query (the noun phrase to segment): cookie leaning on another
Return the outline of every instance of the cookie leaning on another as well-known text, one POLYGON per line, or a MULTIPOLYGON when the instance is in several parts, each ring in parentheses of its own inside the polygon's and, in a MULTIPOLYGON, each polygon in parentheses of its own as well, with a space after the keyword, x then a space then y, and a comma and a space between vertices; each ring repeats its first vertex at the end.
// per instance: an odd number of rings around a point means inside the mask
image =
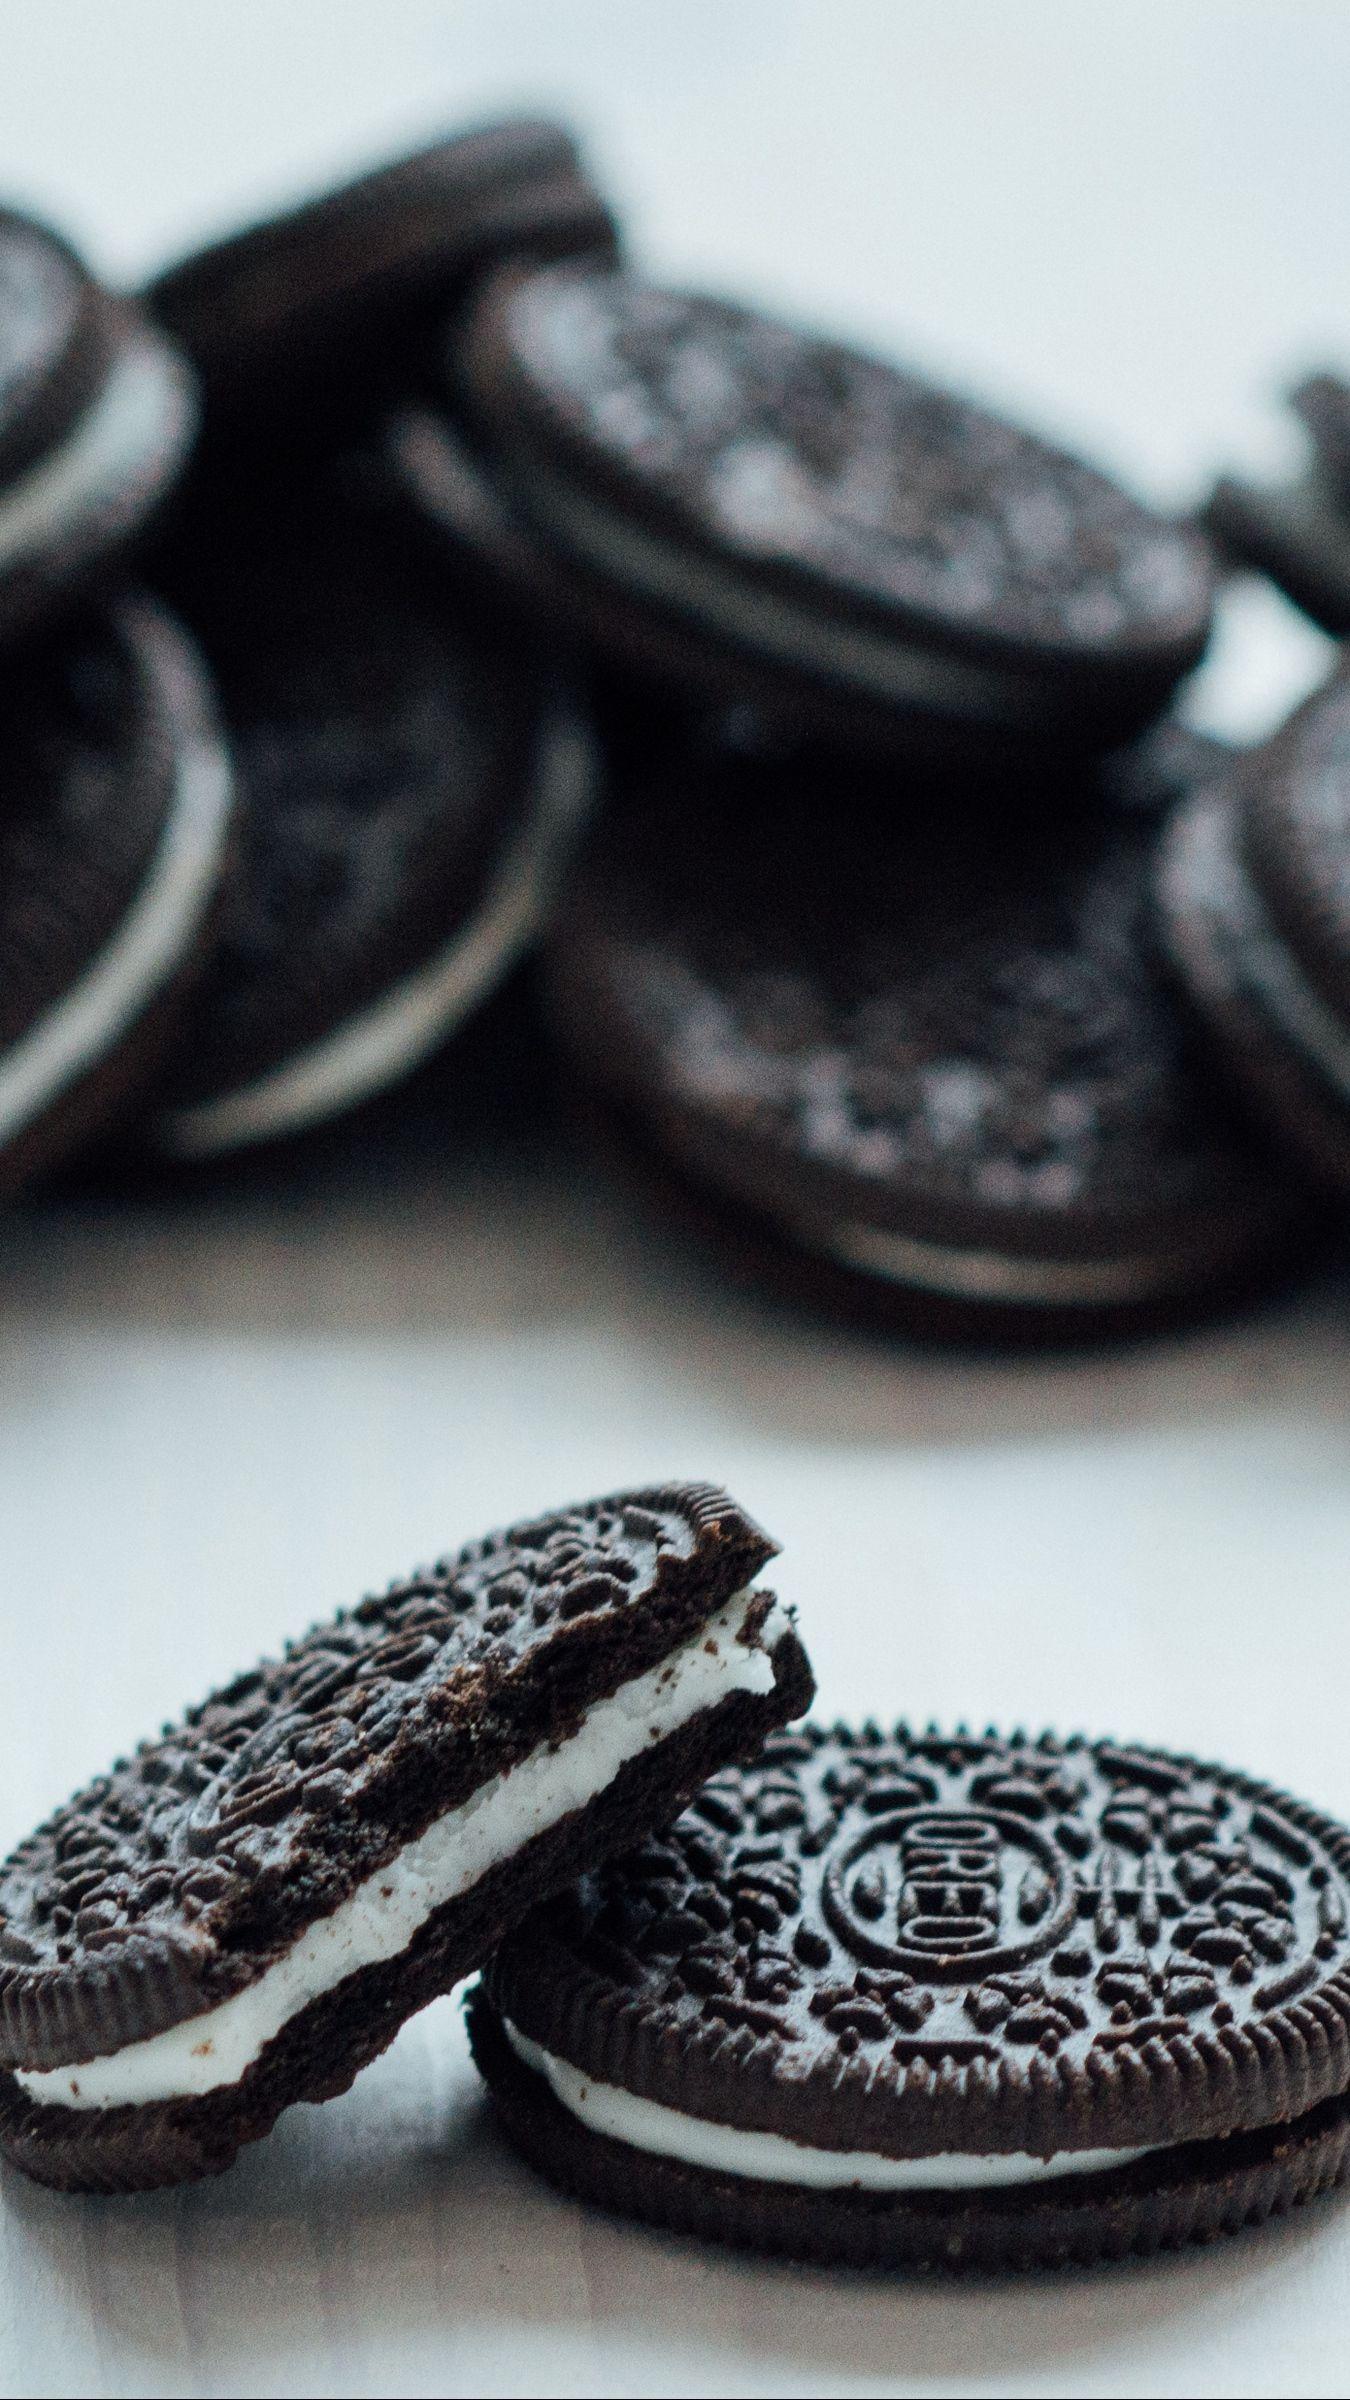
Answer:
POLYGON ((767 1733, 810 1706, 812 1675, 787 1613, 752 1581, 775 1547, 722 1491, 678 1484, 588 1503, 487 1538, 324 1625, 209 1698, 58 1811, 0 1867, 0 2151, 38 2180, 69 2189, 128 2191, 220 2171, 290 2103, 342 2092, 411 2013, 480 1964, 529 1906, 678 1811, 717 1766, 755 1756, 767 1733))

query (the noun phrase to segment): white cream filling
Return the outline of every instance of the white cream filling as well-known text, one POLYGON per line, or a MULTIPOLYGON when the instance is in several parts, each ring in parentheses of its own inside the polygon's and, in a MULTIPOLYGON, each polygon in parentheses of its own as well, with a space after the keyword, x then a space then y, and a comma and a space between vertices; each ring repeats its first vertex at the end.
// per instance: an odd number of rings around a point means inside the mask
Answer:
POLYGON ((297 2013, 361 1970, 398 1956, 436 1911, 465 1894, 490 1870, 606 1789, 625 1764, 734 1692, 767 1694, 775 1684, 771 1651, 789 1628, 785 1612, 774 1607, 751 1647, 737 1639, 760 1595, 742 1591, 706 1622, 688 1643, 590 1709, 577 1732, 553 1748, 540 1748, 443 1815, 326 1917, 316 1922, 255 1982, 218 2006, 105 2057, 48 2070, 12 2070, 24 2093, 41 2104, 91 2109, 195 2097, 236 2082, 297 2013))
POLYGON ((804 656, 885 702, 947 708, 996 722, 1042 726, 1048 719, 1044 683, 1027 673, 974 666, 904 640, 898 632, 873 632, 864 626, 836 624, 824 613, 774 593, 750 587, 736 573, 684 552, 624 520, 536 467, 523 481, 525 509, 572 551, 623 582, 708 623, 731 638, 797 669, 804 656))
POLYGON ((1053 1261, 963 1249, 869 1225, 844 1222, 818 1232, 799 1228, 800 1238, 864 1272, 951 1297, 995 1300, 1009 1303, 1083 1305, 1111 1304, 1166 1292, 1176 1277, 1169 1261, 1140 1256, 1098 1261, 1053 1261))
MULTIPOLYGON (((136 1020, 179 965, 205 913, 220 870, 233 792, 230 764, 224 746, 207 736, 211 708, 194 661, 164 618, 157 618, 157 643, 173 642, 173 673, 188 695, 190 716, 199 730, 184 740, 175 764, 173 797, 159 845, 140 890, 109 943, 80 978, 0 1059, 0 1145, 11 1141, 62 1092, 95 1067, 136 1020)), ((137 642, 135 612, 125 612, 122 628, 133 645, 137 642)))
POLYGON ((185 375, 171 349, 157 338, 137 335, 114 360, 103 384, 64 442, 0 495, 0 571, 6 571, 31 551, 46 548, 90 508, 127 487, 133 495, 143 484, 148 468, 164 454, 171 460, 186 445, 191 413, 185 375))
POLYGON ((301 1053, 239 1090, 165 1114, 155 1134, 162 1148, 184 1157, 204 1157, 305 1128, 379 1090, 429 1053, 488 992, 537 931, 589 804, 595 774, 592 744, 580 721, 561 713, 546 727, 536 768, 537 796, 519 837, 501 861, 474 916, 442 951, 374 1004, 301 1053))
POLYGON ((590 2130, 644 2152, 714 2172, 819 2190, 854 2189, 875 2192, 954 2191, 1012 2187, 1070 2176, 1097 2174, 1122 2167, 1148 2154, 1150 2147, 1067 2151, 1044 2158, 1025 2153, 991 2154, 950 2153, 904 2160, 862 2150, 833 2151, 802 2144, 778 2134, 743 2129, 692 2116, 596 2080, 539 2046, 503 2017, 502 2027, 516 2056, 545 2079, 559 2104, 590 2130))

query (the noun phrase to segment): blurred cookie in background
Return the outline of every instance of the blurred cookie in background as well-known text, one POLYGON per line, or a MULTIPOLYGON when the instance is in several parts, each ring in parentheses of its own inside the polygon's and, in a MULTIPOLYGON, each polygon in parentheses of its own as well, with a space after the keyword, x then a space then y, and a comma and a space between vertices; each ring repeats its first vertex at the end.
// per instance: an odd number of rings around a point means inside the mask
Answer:
POLYGON ((158 1147, 198 1159, 308 1128, 395 1082, 432 1053, 477 1008, 535 936, 591 799, 596 762, 587 717, 538 636, 495 624, 425 577, 360 481, 335 471, 181 522, 159 565, 165 584, 200 638, 218 680, 240 788, 240 833, 223 911, 221 943, 189 1029, 167 1072, 152 1129, 158 1147))
POLYGON ((1213 776, 1225 753, 1173 724, 1128 756, 1033 799, 1003 779, 978 791, 837 761, 699 754, 653 766, 596 831, 561 913, 549 954, 554 1022, 583 1088, 660 1184, 694 1202, 714 1232, 782 1279, 908 1329, 979 1338, 1049 1340, 1169 1323, 1254 1283, 1295 1256, 1310 1204, 1240 1118, 1155 955, 1150 916, 1155 854, 1171 805, 1213 776))
POLYGON ((1263 571, 1328 632, 1340 638, 1350 635, 1350 382, 1333 373, 1321 372, 1304 378, 1286 397, 1305 434, 1307 455, 1302 470, 1284 483, 1261 484, 1230 474, 1219 479, 1206 506, 1205 520, 1222 553, 1236 564, 1263 571))
POLYGON ((307 447, 334 425, 352 426, 375 392, 397 390, 476 276, 506 256, 549 258, 580 252, 613 255, 618 239, 613 219, 565 127, 522 116, 462 131, 211 244, 166 268, 147 289, 148 306, 189 352, 203 380, 208 434, 302 432, 307 447))
POLYGON ((1156 516, 1084 462, 924 378, 728 301, 655 287, 622 270, 572 264, 492 280, 449 345, 445 410, 397 413, 386 440, 400 477, 452 553, 573 629, 603 659, 669 688, 752 705, 794 732, 902 749, 921 743, 1000 753, 1011 746, 1107 748, 1153 719, 1205 649, 1213 594, 1209 551, 1195 531, 1156 516))
POLYGON ((55 616, 139 534, 184 461, 197 418, 192 376, 173 344, 129 302, 105 290, 62 236, 14 209, 0 209, 0 638, 16 638, 55 616))
POLYGON ((1159 873, 1160 909, 1169 956, 1244 1101, 1309 1169, 1342 1195, 1350 1191, 1350 671, 1343 667, 1265 742, 1244 755, 1179 813, 1163 844, 1159 873))
POLYGON ((234 786, 208 679, 188 637, 160 608, 135 595, 13 656, 0 698, 0 1192, 7 1193, 94 1139, 142 1095, 181 1021, 209 952, 231 825, 234 786))

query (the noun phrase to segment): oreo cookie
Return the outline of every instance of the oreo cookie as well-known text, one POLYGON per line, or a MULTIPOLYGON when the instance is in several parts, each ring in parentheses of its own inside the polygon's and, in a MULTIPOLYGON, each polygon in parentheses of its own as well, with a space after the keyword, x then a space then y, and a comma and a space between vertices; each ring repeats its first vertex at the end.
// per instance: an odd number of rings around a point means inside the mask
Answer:
POLYGON ((691 755, 638 783, 598 828, 555 926, 549 957, 553 1017, 580 1080, 630 1150, 759 1264, 817 1294, 920 1331, 1045 1340, 1167 1322, 1244 1285, 1278 1260, 1308 1205, 1247 1131, 1201 1056, 1151 940, 1151 888, 1158 838, 1174 797, 1211 773, 1220 750, 1173 727, 1109 769, 1009 807, 1006 780, 980 794, 825 763, 691 755))
POLYGON ((395 385, 420 358, 421 346, 477 275, 502 256, 551 257, 579 252, 612 253, 618 241, 614 222, 563 126, 524 118, 505 120, 451 136, 260 224, 233 234, 165 269, 148 289, 148 305, 191 355, 204 381, 210 434, 255 420, 272 438, 294 410, 301 411, 308 446, 316 424, 351 423, 374 391, 395 385))
POLYGON ((1333 637, 1350 636, 1350 385, 1334 374, 1321 373, 1304 378, 1287 396, 1307 438, 1309 458, 1301 472, 1280 485, 1258 485, 1239 477, 1222 476, 1206 504, 1205 521, 1220 549, 1233 564, 1262 571, 1333 637))
POLYGON ((233 782, 209 680, 189 638, 164 610, 142 597, 127 596, 105 613, 75 620, 40 646, 14 654, 0 703, 0 1191, 9 1192, 104 1131, 153 1079, 189 1005, 207 956, 232 825, 233 782))
POLYGON ((1186 989, 1246 1100, 1314 1174, 1342 1194, 1350 1190, 1350 671, 1343 669, 1300 707, 1270 741, 1244 756, 1184 809, 1170 829, 1159 865, 1160 909, 1168 950, 1186 989))
POLYGON ((11 638, 47 618, 138 532, 182 465, 195 427, 193 379, 174 348, 130 303, 103 291, 67 243, 45 226, 11 209, 0 209, 0 637, 11 638))
POLYGON ((807 2259, 894 2268, 1034 2267, 1136 2254, 1236 2231, 1341 2183, 1350 2164, 1350 1834, 1297 1801, 1225 1768, 1115 1743, 868 1727, 777 1734, 754 1766, 717 1775, 678 1822, 533 1915, 504 1943, 470 2002, 472 2044, 510 2140, 556 2184, 599 2205, 687 2232, 807 2259))
POLYGON ((751 1582, 775 1547, 722 1491, 679 1484, 588 1503, 484 1539, 325 1624, 203 1702, 56 1812, 0 1869, 0 2150, 33 2177, 64 2188, 112 2191, 157 2186, 221 2170, 291 2102, 339 2093, 414 2011, 480 1963, 525 1910, 619 1846, 674 1816, 716 1766, 753 1756, 766 1734, 810 1705, 811 1673, 786 1612, 751 1582))
POLYGON ((518 595, 563 616, 608 661, 691 692, 753 704, 790 728, 896 745, 922 737, 959 746, 1064 743, 1106 748, 1152 718, 1206 646, 1212 597, 1209 555, 1195 534, 1159 519, 1079 460, 918 376, 723 300, 654 288, 629 273, 573 264, 531 274, 505 272, 489 285, 450 344, 448 417, 404 411, 389 432, 394 461, 430 523, 518 595))
POLYGON ((221 940, 192 1024, 164 1084, 151 1133, 164 1150, 196 1159, 305 1129, 389 1085, 443 1043, 493 988, 535 933, 589 804, 596 766, 587 718, 540 640, 501 630, 421 573, 373 501, 334 471, 241 507, 203 510, 179 527, 162 573, 201 639, 219 683, 242 795, 240 837, 223 908, 221 940))
POLYGON ((1350 510, 1350 383, 1344 376, 1325 370, 1305 376, 1290 392, 1290 405, 1302 423, 1328 487, 1342 506, 1350 510))

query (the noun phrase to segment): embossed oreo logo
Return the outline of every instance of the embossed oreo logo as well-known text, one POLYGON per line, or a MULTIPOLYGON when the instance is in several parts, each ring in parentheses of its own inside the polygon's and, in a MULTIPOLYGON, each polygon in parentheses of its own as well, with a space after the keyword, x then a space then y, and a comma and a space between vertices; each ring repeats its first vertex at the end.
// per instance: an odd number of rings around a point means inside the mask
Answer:
POLYGON ((1052 1949, 1076 1915, 1076 1893, 1069 1866, 1049 1840, 1018 1816, 999 1810, 928 1807, 895 1812, 866 1826, 830 1862, 823 1882, 823 1908, 833 1931, 860 1961, 892 1967, 929 1982, 967 1980, 1021 1964, 1052 1949))

